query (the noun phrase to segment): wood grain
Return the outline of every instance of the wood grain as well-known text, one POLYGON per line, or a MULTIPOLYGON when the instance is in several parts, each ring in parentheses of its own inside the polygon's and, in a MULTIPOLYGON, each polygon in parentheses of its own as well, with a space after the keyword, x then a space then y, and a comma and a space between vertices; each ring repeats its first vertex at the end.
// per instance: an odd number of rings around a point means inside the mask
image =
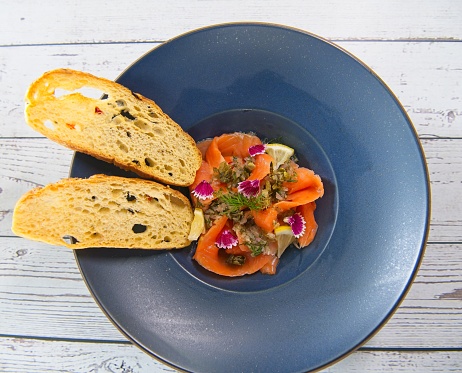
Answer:
POLYGON ((126 340, 107 319, 93 300, 81 276, 71 250, 61 247, 53 247, 43 244, 34 243, 21 239, 2 239, 0 274, 0 308, 3 318, 0 334, 15 335, 41 336, 63 338, 70 336, 77 338, 109 340, 126 340))
POLYGON ((130 2, 130 17, 125 16, 127 3, 109 4, 105 1, 82 0, 77 3, 70 0, 63 0, 58 3, 52 2, 42 2, 40 12, 31 4, 33 0, 8 2, 8 11, 0 13, 0 45, 60 44, 73 43, 92 43, 146 41, 163 41, 185 32, 212 24, 228 22, 253 21, 285 24, 315 33, 330 39, 342 40, 361 39, 377 40, 428 39, 461 40, 462 30, 459 26, 462 14, 462 10, 457 1, 445 0, 434 1, 426 0, 421 2, 392 0, 384 2, 379 0, 350 2, 347 7, 334 0, 308 1, 286 0, 282 6, 280 1, 272 0, 263 2, 239 0, 232 1, 194 0, 186 3, 180 0, 171 0, 167 2, 135 0, 130 2))
POLYGON ((440 139, 436 140, 421 140, 424 149, 430 176, 432 200, 431 227, 429 241, 450 242, 460 242, 462 238, 462 200, 459 196, 462 184, 462 141, 459 139, 440 139))
POLYGON ((460 292, 462 288, 462 244, 428 244, 426 250, 423 261, 417 276, 407 296, 395 314, 382 330, 372 339, 368 342, 367 346, 394 348, 406 347, 411 348, 449 348, 461 345, 462 325, 462 300, 460 292))
POLYGON ((4 373, 30 373, 49 372, 62 373, 66 372, 97 373, 105 372, 110 373, 118 372, 122 373, 149 372, 156 373, 177 372, 172 369, 150 357, 133 345, 127 344, 73 342, 40 340, 17 338, 0 338, 0 371, 4 373))
MULTIPOLYGON (((356 56, 376 72, 396 95, 411 119, 420 136, 427 138, 439 138, 443 137, 462 138, 462 97, 458 83, 462 80, 462 43, 454 42, 437 43, 429 42, 358 42, 344 41, 337 44, 356 56), (418 65, 417 61, 427 61, 418 65)), ((24 95, 29 85, 44 72, 59 67, 66 67, 89 72, 110 79, 116 79, 121 72, 134 61, 159 44, 153 43, 125 44, 30 46, 26 47, 3 47, 0 56, 0 77, 3 93, 0 99, 0 137, 36 137, 41 135, 31 130, 24 122, 24 95)))
MULTIPOLYGON (((134 346, 125 344, 85 343, 79 342, 38 340, 13 338, 0 338, 0 370, 4 373, 40 373, 45 371, 49 373, 62 373, 71 371, 75 373, 112 373, 116 372, 125 373, 141 373, 145 372, 154 373, 176 372, 177 371, 156 361, 134 346)), ((360 350, 341 361, 321 371, 323 373, 396 373, 459 372, 462 365, 462 351, 406 351, 402 352, 390 351, 366 351, 360 350)))

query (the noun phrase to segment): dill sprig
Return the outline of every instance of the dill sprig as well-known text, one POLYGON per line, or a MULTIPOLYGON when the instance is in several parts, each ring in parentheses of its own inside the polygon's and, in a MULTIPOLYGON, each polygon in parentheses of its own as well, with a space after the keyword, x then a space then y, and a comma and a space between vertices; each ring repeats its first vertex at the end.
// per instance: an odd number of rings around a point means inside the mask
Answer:
POLYGON ((227 204, 229 213, 234 213, 246 208, 253 210, 262 210, 269 207, 270 201, 265 194, 259 194, 258 196, 249 198, 239 193, 231 192, 227 193, 220 193, 218 196, 218 200, 223 203, 227 204))
POLYGON ((247 247, 251 250, 251 256, 255 257, 256 256, 260 255, 263 251, 267 244, 267 242, 266 241, 258 242, 252 242, 248 241, 244 243, 248 246, 247 247))

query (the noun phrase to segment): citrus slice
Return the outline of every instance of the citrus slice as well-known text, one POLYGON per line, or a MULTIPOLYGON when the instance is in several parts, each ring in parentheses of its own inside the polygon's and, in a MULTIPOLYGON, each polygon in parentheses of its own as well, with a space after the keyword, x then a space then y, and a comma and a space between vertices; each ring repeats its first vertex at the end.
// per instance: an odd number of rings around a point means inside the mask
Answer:
POLYGON ((289 245, 295 241, 295 237, 290 226, 288 225, 281 225, 274 230, 276 237, 278 248, 277 256, 280 257, 289 245))
POLYGON ((188 238, 188 240, 192 241, 197 240, 200 236, 205 230, 205 221, 203 211, 199 208, 195 208, 194 212, 194 216, 188 238))
POLYGON ((274 160, 274 164, 273 166, 275 170, 277 170, 281 164, 285 162, 290 159, 290 157, 294 155, 294 149, 282 144, 276 143, 271 143, 266 145, 266 151, 274 160))

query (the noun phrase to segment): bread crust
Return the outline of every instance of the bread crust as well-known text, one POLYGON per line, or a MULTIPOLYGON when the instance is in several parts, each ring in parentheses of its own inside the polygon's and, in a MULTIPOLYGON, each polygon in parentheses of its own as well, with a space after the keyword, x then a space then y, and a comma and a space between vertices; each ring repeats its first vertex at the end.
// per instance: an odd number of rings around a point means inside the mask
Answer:
POLYGON ((151 249, 170 249, 186 247, 190 244, 188 237, 193 217, 193 211, 189 200, 182 193, 167 186, 149 180, 102 175, 95 175, 87 179, 67 178, 46 186, 32 189, 23 195, 16 204, 13 215, 12 230, 16 235, 54 245, 65 246, 74 249, 97 247, 151 249))
POLYGON ((90 155, 96 158, 115 165, 125 170, 134 172, 142 177, 156 180, 170 185, 187 186, 193 183, 196 172, 200 168, 202 158, 194 140, 153 101, 115 82, 83 72, 69 69, 57 69, 46 73, 30 85, 25 97, 26 103, 25 113, 26 121, 32 128, 54 141, 70 149, 90 155), (90 97, 84 90, 96 90, 102 94, 98 98, 90 97), (63 95, 56 94, 59 90, 64 91, 63 95))

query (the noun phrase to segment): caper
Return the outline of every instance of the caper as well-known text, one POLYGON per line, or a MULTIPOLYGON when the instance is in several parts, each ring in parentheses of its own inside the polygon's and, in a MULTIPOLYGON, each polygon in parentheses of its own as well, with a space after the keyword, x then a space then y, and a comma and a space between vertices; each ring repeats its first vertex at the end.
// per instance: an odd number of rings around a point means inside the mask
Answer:
POLYGON ((246 260, 246 257, 241 255, 234 255, 232 254, 227 257, 226 262, 229 264, 238 265, 240 266, 244 264, 246 260))

